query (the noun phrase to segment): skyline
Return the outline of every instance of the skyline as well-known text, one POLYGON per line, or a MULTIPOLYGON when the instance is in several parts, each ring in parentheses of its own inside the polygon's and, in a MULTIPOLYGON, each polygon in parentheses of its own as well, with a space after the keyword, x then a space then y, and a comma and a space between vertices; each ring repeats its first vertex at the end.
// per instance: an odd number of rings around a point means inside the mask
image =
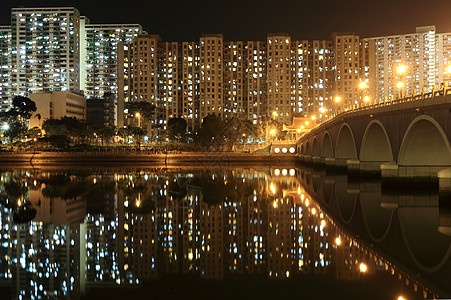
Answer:
POLYGON ((113 6, 105 1, 92 2, 83 0, 79 1, 62 0, 38 1, 23 0, 5 4, 4 9, 0 11, 0 25, 10 25, 11 7, 54 7, 72 6, 76 8, 94 24, 108 23, 127 24, 140 24, 149 34, 159 34, 164 41, 189 41, 196 40, 203 34, 223 33, 225 40, 265 40, 268 33, 289 33, 294 39, 311 40, 329 39, 332 32, 353 32, 362 37, 370 37, 414 33, 417 26, 435 25, 438 32, 451 32, 451 22, 446 15, 447 9, 451 9, 451 1, 437 0, 433 6, 428 2, 416 1, 397 1, 396 3, 386 0, 379 1, 377 7, 370 7, 371 15, 361 11, 362 5, 358 1, 348 0, 341 6, 333 1, 325 1, 321 8, 312 3, 292 2, 283 0, 273 4, 269 1, 249 1, 244 3, 233 0, 224 5, 223 13, 219 13, 220 7, 203 0, 187 2, 177 0, 169 3, 150 1, 146 4, 129 2, 127 6, 113 6), (408 7, 413 8, 409 12, 408 7))

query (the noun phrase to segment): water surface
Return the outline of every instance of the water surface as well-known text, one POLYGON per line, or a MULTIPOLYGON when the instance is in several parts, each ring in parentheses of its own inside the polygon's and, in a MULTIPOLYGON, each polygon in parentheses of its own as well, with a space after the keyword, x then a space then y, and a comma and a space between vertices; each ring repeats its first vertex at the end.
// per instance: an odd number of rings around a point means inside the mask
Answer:
POLYGON ((13 299, 96 298, 120 299, 140 296, 146 299, 257 298, 293 297, 304 299, 397 299, 401 294, 407 299, 416 299, 451 296, 450 236, 451 214, 449 203, 435 189, 401 193, 383 190, 379 180, 361 180, 350 178, 345 174, 333 174, 292 165, 266 167, 198 165, 193 167, 173 168, 78 167, 14 168, 0 170, 0 280, 2 297, 13 299))

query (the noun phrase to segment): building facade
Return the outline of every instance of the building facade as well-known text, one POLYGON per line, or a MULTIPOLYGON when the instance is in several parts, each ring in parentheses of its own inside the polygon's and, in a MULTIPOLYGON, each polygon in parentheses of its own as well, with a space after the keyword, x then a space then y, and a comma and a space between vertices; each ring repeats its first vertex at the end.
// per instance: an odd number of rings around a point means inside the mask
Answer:
POLYGON ((30 128, 37 127, 41 128, 43 122, 47 119, 60 119, 63 117, 72 117, 81 120, 85 120, 87 113, 86 99, 81 93, 56 91, 58 92, 38 93, 29 95, 29 98, 36 103, 37 110, 34 115, 30 118, 30 128))
POLYGON ((74 7, 55 7, 53 8, 13 8, 11 14, 11 94, 26 96, 31 93, 58 91, 80 90, 80 82, 79 66, 80 58, 80 12, 74 7))
POLYGON ((451 33, 437 33, 435 26, 424 26, 422 27, 417 27, 415 33, 380 37, 368 38, 362 40, 375 50, 369 51, 368 60, 370 71, 366 78, 368 79, 373 97, 376 99, 388 100, 396 98, 399 96, 409 96, 439 88, 442 83, 451 81, 451 74, 445 70, 451 63, 451 33), (405 66, 405 72, 398 72, 398 68, 401 65, 405 66), (402 87, 398 86, 399 82, 403 83, 402 87))
POLYGON ((128 124, 139 124, 143 121, 130 114, 127 108, 127 102, 146 101, 156 106, 155 118, 148 123, 163 128, 170 118, 180 117, 187 121, 189 132, 197 130, 206 116, 214 114, 225 120, 235 118, 251 121, 255 125, 272 119, 288 125, 294 116, 309 117, 315 116, 319 121, 347 108, 426 92, 440 88, 441 84, 451 81, 451 69, 446 71, 451 64, 451 33, 437 33, 435 26, 418 27, 415 33, 377 37, 362 38, 353 33, 334 33, 329 40, 293 40, 288 33, 269 33, 265 41, 227 41, 222 34, 203 35, 196 41, 176 42, 164 41, 157 35, 148 35, 139 24, 93 24, 74 7, 48 7, 44 8, 13 8, 11 12, 11 24, 0 28, 0 111, 9 110, 13 96, 62 91, 83 91, 86 98, 100 98, 108 96, 114 109, 108 123, 121 127, 128 124), (402 64, 406 70, 400 73, 396 70, 402 64))

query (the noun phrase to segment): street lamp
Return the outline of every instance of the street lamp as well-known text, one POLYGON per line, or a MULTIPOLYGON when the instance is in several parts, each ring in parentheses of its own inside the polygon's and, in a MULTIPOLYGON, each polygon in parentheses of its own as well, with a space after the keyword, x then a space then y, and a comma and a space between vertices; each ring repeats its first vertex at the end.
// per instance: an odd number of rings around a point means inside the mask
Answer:
MULTIPOLYGON (((445 74, 448 74, 447 79, 449 79, 451 75, 451 65, 448 65, 445 69, 445 74)), ((448 84, 447 86, 451 85, 450 84, 448 80, 448 84)))
POLYGON ((404 85, 402 81, 399 81, 396 86, 397 86, 397 87, 399 91, 399 98, 402 98, 402 91, 403 85, 404 85))
POLYGON ((361 99, 365 101, 363 102, 367 104, 369 100, 369 96, 367 95, 364 96, 365 92, 365 91, 368 87, 367 83, 363 81, 362 81, 359 83, 359 87, 361 91, 361 99))
POLYGON ((273 117, 274 121, 275 119, 278 115, 279 114, 275 111, 273 111, 273 117))
POLYGON ((404 83, 403 85, 404 78, 403 78, 405 71, 406 73, 407 67, 405 65, 401 64, 396 69, 397 72, 400 77, 401 81, 397 83, 397 88, 398 86, 400 98, 404 97, 403 96, 403 91, 402 91, 404 83))
POLYGON ((136 117, 138 118, 138 127, 140 127, 140 116, 141 118, 140 113, 136 113, 135 116, 136 117))
POLYGON ((400 64, 397 68, 397 73, 401 75, 402 75, 406 72, 407 68, 406 66, 401 64, 401 66, 400 64))
POLYGON ((340 106, 339 103, 341 102, 341 98, 340 96, 336 96, 334 99, 334 100, 337 105, 336 109, 336 113, 338 114, 340 110, 340 106))

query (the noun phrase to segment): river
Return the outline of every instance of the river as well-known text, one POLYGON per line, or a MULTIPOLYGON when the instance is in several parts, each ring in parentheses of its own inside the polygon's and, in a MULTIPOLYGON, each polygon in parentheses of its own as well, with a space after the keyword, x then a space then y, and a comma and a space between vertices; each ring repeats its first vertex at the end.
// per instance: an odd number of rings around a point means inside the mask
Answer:
POLYGON ((79 299, 141 297, 145 299, 278 298, 326 299, 414 299, 451 297, 451 204, 447 195, 441 195, 437 188, 408 189, 387 189, 379 180, 350 177, 345 173, 333 173, 291 164, 281 164, 272 166, 224 165, 206 162, 193 166, 173 167, 75 166, 12 167, 0 169, 0 293, 4 299, 79 299))

